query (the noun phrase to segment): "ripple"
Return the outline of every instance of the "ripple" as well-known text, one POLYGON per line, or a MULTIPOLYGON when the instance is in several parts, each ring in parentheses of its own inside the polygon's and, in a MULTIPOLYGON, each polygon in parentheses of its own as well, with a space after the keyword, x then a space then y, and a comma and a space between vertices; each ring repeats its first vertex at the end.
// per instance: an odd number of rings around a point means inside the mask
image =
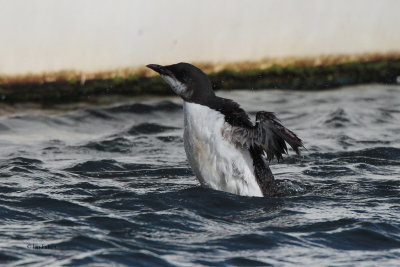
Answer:
POLYGON ((331 163, 339 162, 346 163, 362 163, 374 165, 378 166, 383 165, 399 165, 400 155, 400 149, 392 147, 374 147, 376 148, 371 148, 353 151, 343 151, 332 153, 311 153, 306 157, 309 157, 308 161, 310 160, 317 159, 330 160, 331 163))
POLYGON ((86 235, 78 235, 73 237, 68 240, 59 243, 53 244, 58 248, 56 249, 65 250, 73 250, 86 251, 99 249, 108 248, 112 248, 116 247, 111 242, 105 241, 101 239, 93 237, 90 237, 86 235))
POLYGON ((22 157, 15 157, 10 159, 6 162, 9 164, 11 164, 19 166, 29 166, 36 165, 44 163, 43 162, 37 159, 22 157))
POLYGON ((400 239, 387 234, 379 232, 374 229, 368 229, 371 227, 364 227, 344 230, 336 233, 323 233, 323 232, 312 234, 308 237, 308 239, 319 244, 336 249, 347 250, 385 250, 389 249, 400 248, 400 239))
POLYGON ((2 252, 0 252, 0 262, 3 262, 4 263, 18 260, 19 258, 16 257, 11 255, 8 255, 2 252))
POLYGON ((160 140, 166 143, 179 142, 183 143, 183 139, 179 136, 159 136, 155 137, 159 140, 160 140))
POLYGON ((57 126, 71 125, 70 124, 70 123, 65 117, 61 116, 52 116, 37 114, 20 114, 18 115, 10 116, 8 120, 12 122, 15 121, 24 122, 35 126, 40 125, 48 125, 52 127, 57 126))
POLYGON ((158 255, 148 250, 142 249, 130 253, 114 251, 109 251, 101 254, 100 257, 113 263, 118 263, 122 265, 135 266, 174 266, 167 261, 163 259, 158 255))
POLYGON ((148 113, 154 111, 154 107, 150 105, 141 103, 133 103, 135 104, 123 105, 109 108, 106 110, 112 113, 122 113, 120 112, 127 113, 139 113, 137 114, 148 113))
POLYGON ((334 231, 338 229, 353 227, 359 223, 359 220, 351 218, 342 218, 342 219, 320 222, 314 222, 295 225, 289 227, 285 226, 277 227, 271 227, 269 226, 265 228, 265 230, 274 231, 282 231, 288 233, 294 233, 301 232, 305 233, 310 232, 323 232, 334 231))
POLYGON ((340 177, 346 175, 356 175, 357 173, 351 169, 347 167, 339 166, 332 166, 327 165, 323 166, 314 166, 302 172, 306 175, 312 176, 315 177, 340 177))
POLYGON ((46 213, 51 213, 55 212, 55 213, 68 215, 73 216, 81 216, 94 213, 94 211, 87 207, 65 200, 51 198, 47 196, 41 197, 32 197, 23 199, 19 201, 16 205, 22 208, 33 209, 38 209, 42 215, 46 216, 51 215, 46 213))
POLYGON ((125 138, 121 137, 117 137, 109 140, 105 140, 94 142, 90 142, 82 147, 78 147, 78 149, 83 148, 87 148, 95 150, 104 152, 119 153, 128 153, 132 151, 132 145, 133 145, 131 141, 125 138))
POLYGON ((111 160, 106 160, 88 161, 81 163, 75 165, 75 166, 65 169, 66 171, 77 172, 93 172, 114 171, 136 170, 138 169, 140 170, 149 168, 152 165, 143 164, 127 163, 123 163, 115 161, 116 160, 111 160))
POLYGON ((25 221, 29 221, 40 220, 40 218, 30 212, 27 212, 21 211, 17 209, 12 208, 8 208, 4 206, 0 207, 0 212, 2 220, 7 221, 19 221, 17 220, 25 221))
POLYGON ((141 114, 159 111, 172 112, 183 109, 182 108, 182 106, 170 101, 162 101, 152 105, 150 104, 138 103, 128 104, 107 108, 106 111, 108 111, 112 113, 136 113, 141 114))
POLYGON ((0 170, 4 172, 5 172, 6 176, 7 174, 18 173, 31 173, 39 171, 46 171, 46 169, 44 169, 40 166, 44 163, 43 162, 37 159, 28 158, 22 157, 15 157, 0 163, 0 170))
POLYGON ((83 111, 87 114, 84 115, 85 117, 102 119, 103 120, 115 120, 116 118, 110 114, 105 110, 100 109, 96 108, 89 108, 91 109, 86 109, 83 111))
POLYGON ((244 257, 234 257, 227 259, 228 260, 222 262, 223 265, 227 265, 225 264, 232 266, 230 265, 237 266, 274 266, 271 264, 269 264, 265 262, 257 260, 244 257))
POLYGON ((172 130, 180 129, 179 128, 167 126, 162 125, 154 123, 141 123, 143 124, 136 125, 132 127, 128 130, 128 133, 132 135, 145 134, 156 134, 172 130))
POLYGON ((54 224, 63 227, 72 227, 81 226, 84 224, 78 222, 67 219, 60 219, 58 220, 54 220, 46 222, 48 224, 54 224))
POLYGON ((269 234, 265 235, 265 234, 261 235, 255 234, 242 234, 238 235, 235 235, 231 237, 227 238, 214 240, 209 243, 214 246, 219 247, 223 247, 229 244, 229 249, 235 251, 239 251, 243 249, 271 249, 278 246, 279 238, 276 237, 279 235, 280 238, 285 239, 285 238, 292 239, 287 235, 281 234, 269 234))
POLYGON ((134 229, 132 228, 138 229, 139 226, 137 224, 130 222, 127 220, 119 218, 111 218, 107 216, 92 216, 88 218, 87 217, 86 222, 87 224, 92 227, 98 227, 106 230, 113 231, 117 229, 119 230, 126 229, 134 229))
POLYGON ((344 109, 340 108, 336 110, 328 115, 328 119, 326 119, 324 123, 328 126, 330 127, 337 128, 341 128, 351 123, 351 121, 348 115, 344 109))

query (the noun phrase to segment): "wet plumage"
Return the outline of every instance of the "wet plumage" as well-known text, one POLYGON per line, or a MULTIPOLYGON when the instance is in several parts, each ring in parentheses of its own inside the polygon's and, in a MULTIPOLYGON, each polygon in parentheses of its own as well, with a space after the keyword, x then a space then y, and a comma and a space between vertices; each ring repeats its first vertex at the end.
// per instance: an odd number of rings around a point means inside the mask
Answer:
POLYGON ((201 184, 219 190, 242 195, 257 196, 274 196, 278 193, 274 177, 269 167, 269 162, 275 157, 279 160, 283 159, 282 154, 287 153, 287 142, 296 153, 300 154, 299 147, 303 146, 301 140, 291 131, 283 126, 272 112, 261 111, 256 114, 256 124, 252 123, 247 113, 235 101, 216 96, 212 89, 211 83, 206 74, 194 66, 187 63, 179 63, 174 65, 164 66, 152 64, 147 66, 158 72, 165 81, 171 86, 172 90, 184 100, 184 122, 185 126, 184 135, 185 149, 189 163, 201 184))

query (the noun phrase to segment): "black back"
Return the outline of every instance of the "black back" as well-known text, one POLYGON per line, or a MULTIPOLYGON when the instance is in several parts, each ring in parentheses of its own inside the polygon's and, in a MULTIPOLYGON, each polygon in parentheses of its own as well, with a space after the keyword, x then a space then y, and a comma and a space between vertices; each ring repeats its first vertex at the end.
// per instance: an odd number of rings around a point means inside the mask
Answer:
MULTIPOLYGON (((273 196, 277 195, 277 186, 272 173, 269 167, 267 162, 263 159, 264 151, 261 147, 256 145, 252 145, 249 149, 250 154, 253 160, 253 164, 255 176, 262 192, 264 196, 273 196)), ((230 125, 238 127, 252 128, 254 127, 252 123, 249 118, 248 114, 235 102, 229 99, 215 97, 213 100, 209 101, 206 105, 211 108, 220 112, 225 116, 225 121, 229 123, 230 125)))
MULTIPOLYGON (((236 127, 253 128, 253 124, 250 120, 248 114, 235 102, 229 99, 221 98, 216 96, 211 99, 208 99, 207 103, 197 103, 202 104, 220 112, 225 116, 225 121, 231 125, 236 127)), ((277 196, 277 186, 273 175, 270 169, 268 164, 263 157, 264 151, 260 146, 256 145, 252 145, 249 149, 250 154, 253 160, 254 173, 261 190, 264 196, 277 196)))
POLYGON ((235 102, 231 100, 215 96, 214 98, 209 100, 208 102, 204 104, 212 109, 217 110, 225 116, 225 121, 229 123, 230 125, 239 127, 252 128, 254 124, 250 120, 248 114, 235 102))

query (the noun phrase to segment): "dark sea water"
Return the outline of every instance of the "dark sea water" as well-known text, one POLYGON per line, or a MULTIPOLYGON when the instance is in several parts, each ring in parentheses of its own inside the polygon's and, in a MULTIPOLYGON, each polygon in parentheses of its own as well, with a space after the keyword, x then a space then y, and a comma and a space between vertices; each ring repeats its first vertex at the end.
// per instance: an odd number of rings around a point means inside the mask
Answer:
POLYGON ((11 114, 0 117, 0 262, 5 265, 126 266, 259 265, 292 266, 304 265, 315 266, 400 266, 400 86, 367 85, 323 92, 257 91, 218 92, 218 94, 238 101, 253 116, 257 110, 274 111, 285 125, 297 133, 303 140, 307 149, 300 158, 291 152, 282 163, 273 162, 271 168, 277 179, 283 196, 275 198, 244 197, 200 187, 187 162, 183 146, 183 116, 181 99, 175 98, 156 99, 140 102, 131 100, 112 106, 83 108, 72 112, 52 114, 38 112, 11 114))

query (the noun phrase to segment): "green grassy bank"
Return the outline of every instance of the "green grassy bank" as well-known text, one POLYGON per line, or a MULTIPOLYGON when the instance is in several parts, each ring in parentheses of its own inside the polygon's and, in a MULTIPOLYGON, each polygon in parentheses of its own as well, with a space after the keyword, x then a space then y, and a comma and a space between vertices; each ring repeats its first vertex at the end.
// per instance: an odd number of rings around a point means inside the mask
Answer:
MULTIPOLYGON (((350 62, 341 64, 321 66, 296 66, 290 65, 286 66, 274 65, 267 69, 252 69, 241 71, 237 71, 226 69, 218 72, 208 73, 215 90, 252 89, 280 89, 303 90, 321 90, 357 84, 377 83, 392 84, 397 83, 400 75, 400 60, 395 60, 380 60, 365 62, 350 62)), ((147 77, 132 74, 124 78, 117 76, 111 79, 97 79, 87 80, 83 83, 74 79, 53 82, 35 83, 22 82, 18 83, 0 84, 0 102, 5 103, 34 102, 46 105, 61 103, 69 103, 81 101, 90 101, 92 97, 112 95, 134 96, 143 95, 172 95, 172 92, 159 76, 147 77)))

